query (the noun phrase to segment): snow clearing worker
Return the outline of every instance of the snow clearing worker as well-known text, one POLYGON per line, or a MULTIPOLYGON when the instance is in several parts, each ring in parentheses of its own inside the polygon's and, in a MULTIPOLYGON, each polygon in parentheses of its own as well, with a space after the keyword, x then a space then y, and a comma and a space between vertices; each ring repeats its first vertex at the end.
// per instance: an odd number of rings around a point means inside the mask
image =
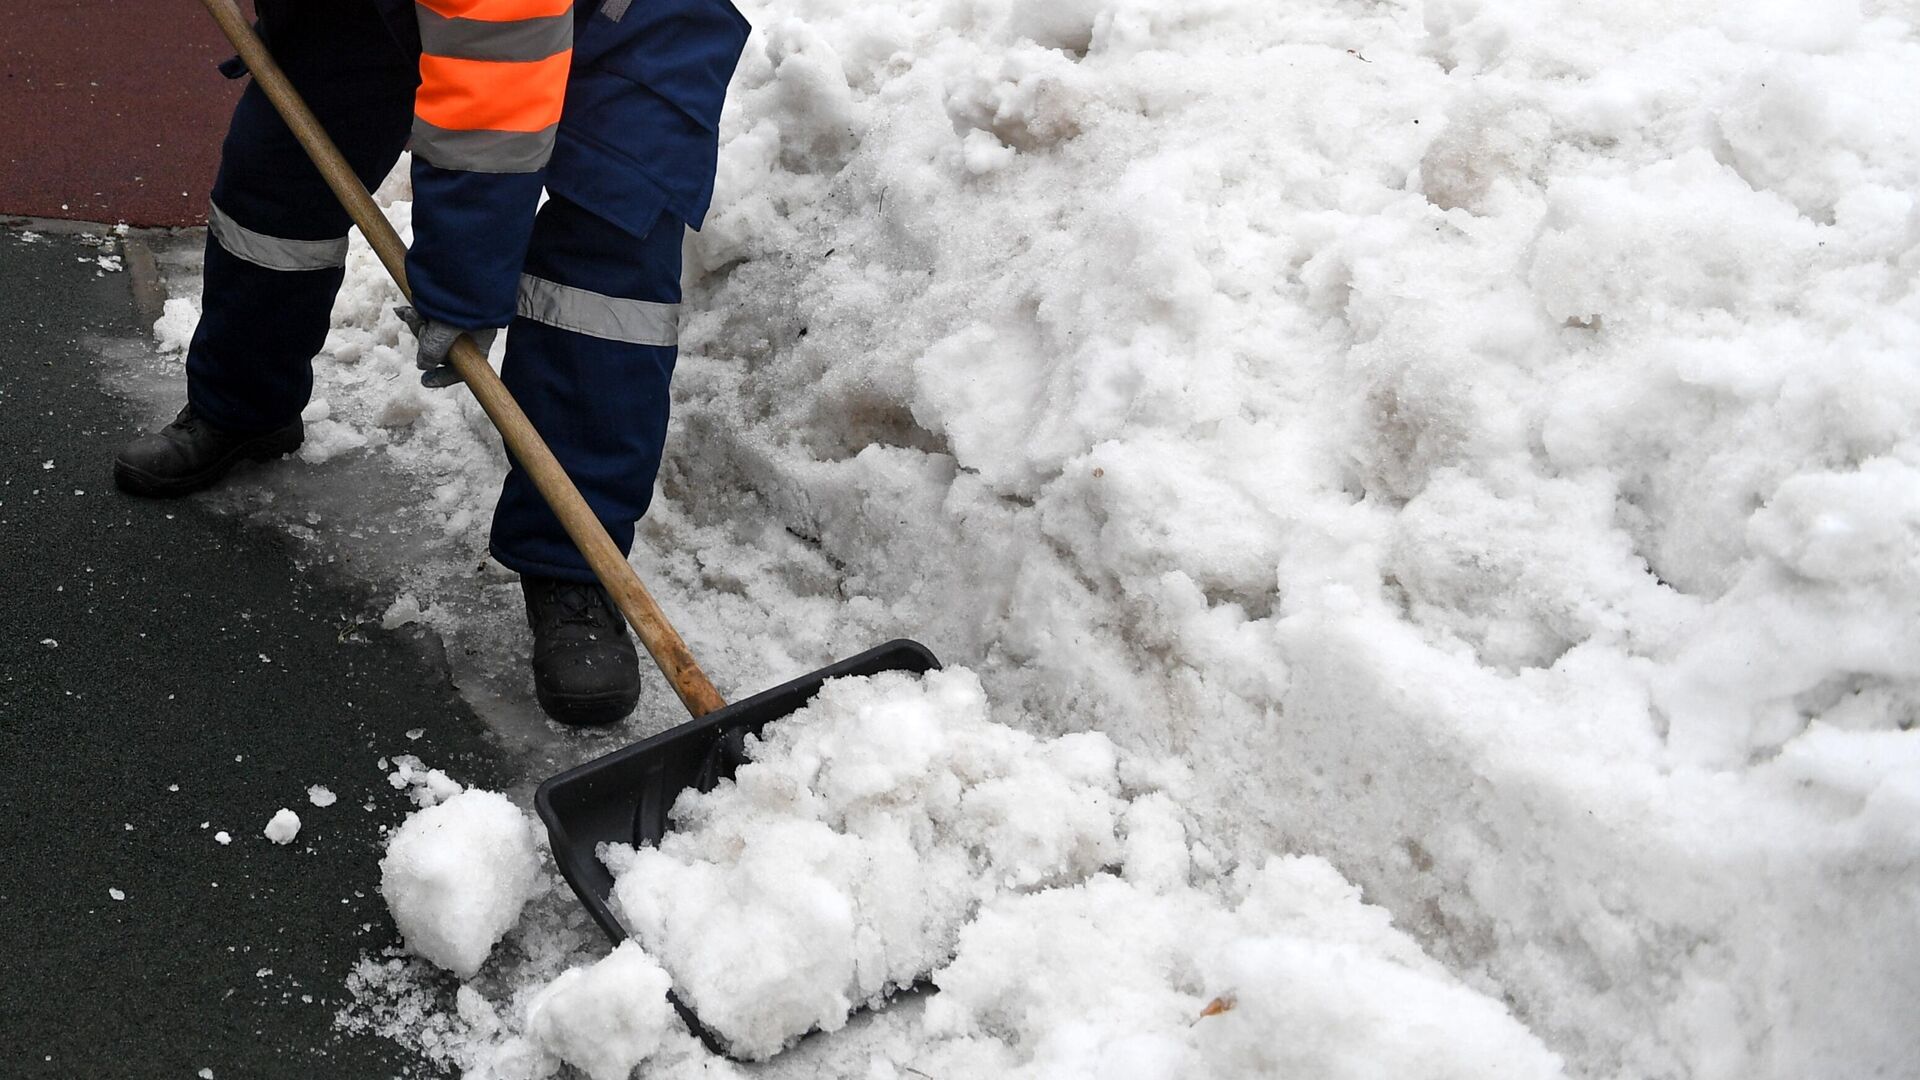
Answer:
MULTIPOLYGON (((260 31, 280 64, 370 190, 412 149, 413 243, 407 263, 423 384, 439 388, 457 380, 445 362, 455 337, 469 331, 485 347, 498 329, 510 327, 501 377, 624 552, 652 495, 668 422, 684 229, 701 225, 712 193, 720 106, 750 27, 728 0, 256 0, 260 31)), ((187 355, 187 404, 169 426, 131 440, 115 457, 115 483, 132 494, 171 498, 214 485, 238 460, 276 458, 300 447, 315 355, 322 349, 348 250, 349 218, 257 84, 248 86, 235 109, 210 201, 202 315, 187 355)), ((539 703, 557 721, 580 725, 612 724, 632 711, 639 693, 638 658, 624 622, 528 478, 516 465, 504 480, 489 542, 495 559, 521 574, 539 703)))

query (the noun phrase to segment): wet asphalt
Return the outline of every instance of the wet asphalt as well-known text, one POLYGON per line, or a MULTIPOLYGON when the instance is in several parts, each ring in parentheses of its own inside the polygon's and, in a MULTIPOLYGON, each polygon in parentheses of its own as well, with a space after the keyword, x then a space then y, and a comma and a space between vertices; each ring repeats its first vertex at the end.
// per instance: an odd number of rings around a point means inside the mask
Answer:
POLYGON ((353 586, 296 569, 293 539, 186 501, 144 502, 115 492, 108 473, 112 451, 130 433, 127 407, 103 390, 99 339, 144 336, 129 273, 102 273, 72 235, 23 244, 19 227, 0 227, 0 1033, 0 1077, 191 1077, 380 1077, 433 1072, 386 1039, 341 1034, 334 1021, 352 965, 397 940, 377 891, 381 835, 411 807, 388 783, 379 759, 409 752, 472 782, 504 786, 513 777, 427 647, 379 630, 375 600, 353 586), (305 825, 292 845, 271 844, 261 830, 279 807, 296 810, 305 825), (325 809, 309 803, 309 785, 330 787, 339 800, 325 809))

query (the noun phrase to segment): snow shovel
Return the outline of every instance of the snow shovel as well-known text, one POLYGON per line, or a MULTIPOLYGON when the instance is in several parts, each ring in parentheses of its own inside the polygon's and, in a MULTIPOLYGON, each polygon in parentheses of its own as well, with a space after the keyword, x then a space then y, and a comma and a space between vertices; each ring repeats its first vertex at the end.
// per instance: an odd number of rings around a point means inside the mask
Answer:
MULTIPOLYGON (((611 940, 617 944, 628 935, 609 905, 613 879, 595 852, 602 843, 656 843, 670 826, 669 810, 683 790, 708 790, 744 763, 746 737, 804 706, 828 679, 893 671, 920 673, 940 667, 932 652, 914 641, 897 640, 730 705, 719 694, 473 340, 464 334, 455 344, 448 359, 501 434, 508 451, 530 477, 690 714, 692 721, 548 779, 536 792, 536 808, 548 828, 554 858, 573 890, 611 940)), ((403 293, 412 298, 405 269, 405 245, 232 0, 202 0, 403 293)), ((725 1054, 716 1039, 675 994, 669 994, 681 1016, 710 1049, 725 1054)))

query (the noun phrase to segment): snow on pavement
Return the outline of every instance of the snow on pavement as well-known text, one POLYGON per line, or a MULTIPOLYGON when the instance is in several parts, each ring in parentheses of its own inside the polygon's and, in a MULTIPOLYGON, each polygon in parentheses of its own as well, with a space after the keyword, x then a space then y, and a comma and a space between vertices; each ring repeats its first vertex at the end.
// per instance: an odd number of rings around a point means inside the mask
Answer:
MULTIPOLYGON (((1920 631, 1920 48, 1910 7, 1882 0, 1581 4, 1566 0, 1438 0, 1357 8, 1203 0, 843 4, 780 0, 746 6, 757 28, 732 91, 714 217, 688 244, 687 302, 670 458, 634 558, 724 690, 751 691, 904 632, 979 673, 995 720, 1040 735, 1099 729, 1125 753, 1182 760, 1194 775, 1183 808, 1220 871, 1191 873, 1223 911, 1265 917, 1224 884, 1274 865, 1313 866, 1359 888, 1454 978, 1422 1000, 1468 1024, 1500 1000, 1580 1076, 1791 1076, 1897 1070, 1920 1056, 1920 1038, 1895 1004, 1920 997, 1920 631)), ((391 583, 413 616, 511 666, 520 629, 510 578, 474 573, 504 459, 469 399, 417 389, 390 287, 357 245, 318 377, 306 462, 375 454, 422 486, 431 559, 391 583)), ((520 930, 549 957, 449 1019, 416 999, 414 1032, 520 1031, 537 986, 595 949, 560 897, 536 890, 520 930)), ((875 1059, 891 1069, 936 1026, 964 1037, 968 997, 941 993, 919 1018, 866 1025, 875 1059)), ((1363 1019, 1378 1002, 1312 974, 1320 1005, 1363 1019)), ((1463 1041, 1416 1053, 1423 1069, 1467 1068, 1463 1041)), ((181 343, 193 314, 177 297, 156 333, 181 343)), ((1004 903, 1063 906, 1088 885, 1004 903)), ((382 194, 403 229, 409 208, 392 184, 382 194)))

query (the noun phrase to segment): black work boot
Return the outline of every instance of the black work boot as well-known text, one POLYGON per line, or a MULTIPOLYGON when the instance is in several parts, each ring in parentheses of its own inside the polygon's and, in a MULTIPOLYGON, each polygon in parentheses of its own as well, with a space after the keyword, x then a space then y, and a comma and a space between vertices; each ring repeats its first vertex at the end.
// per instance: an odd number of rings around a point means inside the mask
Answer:
POLYGON ((303 424, 298 418, 284 427, 264 433, 240 434, 219 430, 195 414, 191 405, 183 408, 173 422, 156 432, 140 435, 126 444, 115 457, 113 472, 116 485, 125 492, 147 497, 175 497, 213 485, 241 459, 265 460, 297 451, 303 440, 303 424))
POLYGON ((576 726, 599 726, 615 723, 633 711, 639 697, 640 683, 637 654, 623 619, 601 586, 525 575, 521 580, 529 624, 534 634, 533 667, 537 699, 545 712, 559 723, 576 726))

